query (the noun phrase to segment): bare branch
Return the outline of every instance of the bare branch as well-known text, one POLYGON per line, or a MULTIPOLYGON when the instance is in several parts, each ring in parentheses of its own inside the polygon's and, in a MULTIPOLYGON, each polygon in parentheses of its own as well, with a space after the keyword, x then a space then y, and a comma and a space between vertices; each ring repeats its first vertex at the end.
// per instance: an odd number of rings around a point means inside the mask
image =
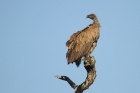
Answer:
POLYGON ((57 77, 59 79, 63 80, 68 82, 73 89, 75 89, 77 86, 73 81, 66 76, 62 76, 56 75, 58 76, 54 76, 57 77))
POLYGON ((75 93, 81 93, 85 90, 89 88, 89 87, 94 81, 96 77, 96 72, 95 63, 96 61, 94 57, 93 56, 89 58, 84 60, 84 66, 87 72, 87 76, 85 81, 81 84, 79 86, 77 85, 70 79, 66 76, 57 76, 59 75, 55 76, 55 77, 62 80, 67 81, 71 87, 75 90, 75 93))

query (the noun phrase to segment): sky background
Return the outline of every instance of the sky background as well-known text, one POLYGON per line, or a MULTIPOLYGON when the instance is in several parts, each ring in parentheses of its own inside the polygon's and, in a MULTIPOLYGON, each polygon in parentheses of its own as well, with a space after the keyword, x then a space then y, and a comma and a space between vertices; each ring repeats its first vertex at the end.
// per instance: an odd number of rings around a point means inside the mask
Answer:
POLYGON ((99 21, 101 25, 100 33, 101 33, 97 46, 92 54, 96 59, 96 64, 97 76, 95 82, 91 85, 89 89, 85 90, 84 93, 140 93, 140 41, 140 0, 105 0, 50 0, 0 0, 0 93, 74 93, 74 90, 64 81, 58 79, 53 76, 56 75, 65 75, 72 79, 77 85, 81 84, 85 79, 87 74, 85 69, 82 63, 78 69, 75 64, 66 65, 67 63, 65 55, 67 51, 67 46, 66 48, 65 43, 69 38, 72 34, 84 28, 93 22, 85 17, 89 14, 94 13, 98 16, 99 21))

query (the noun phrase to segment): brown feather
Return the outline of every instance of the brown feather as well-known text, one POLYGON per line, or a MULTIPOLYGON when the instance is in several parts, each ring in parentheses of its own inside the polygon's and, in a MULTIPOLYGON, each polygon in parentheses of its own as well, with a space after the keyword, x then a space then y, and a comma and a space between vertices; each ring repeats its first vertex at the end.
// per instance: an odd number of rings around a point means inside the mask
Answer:
POLYGON ((79 66, 81 62, 81 58, 84 57, 89 57, 91 53, 94 49, 100 34, 100 29, 99 31, 100 25, 95 23, 94 23, 92 24, 91 24, 87 27, 84 29, 73 34, 70 38, 66 43, 66 45, 68 48, 67 54, 66 55, 68 63, 72 63, 75 62, 77 66, 79 66))

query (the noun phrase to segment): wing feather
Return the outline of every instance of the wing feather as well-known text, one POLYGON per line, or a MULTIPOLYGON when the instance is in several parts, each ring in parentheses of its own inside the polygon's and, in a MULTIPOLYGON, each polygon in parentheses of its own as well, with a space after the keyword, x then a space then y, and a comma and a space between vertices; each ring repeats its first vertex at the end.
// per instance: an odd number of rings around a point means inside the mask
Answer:
POLYGON ((66 55, 68 62, 69 63, 73 62, 79 58, 80 58, 86 55, 90 49, 93 43, 98 40, 99 36, 99 26, 98 26, 94 24, 90 24, 89 26, 82 30, 77 32, 78 33, 74 33, 66 43, 67 48, 68 46, 68 51, 66 55))

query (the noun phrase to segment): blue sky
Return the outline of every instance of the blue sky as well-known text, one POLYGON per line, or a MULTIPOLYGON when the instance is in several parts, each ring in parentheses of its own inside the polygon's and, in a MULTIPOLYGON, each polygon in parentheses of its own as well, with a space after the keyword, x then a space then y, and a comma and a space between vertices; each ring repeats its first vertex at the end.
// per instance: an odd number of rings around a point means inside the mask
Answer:
POLYGON ((84 93, 139 93, 140 91, 140 61, 139 63, 140 45, 139 41, 140 39, 140 1, 138 0, 133 1, 131 0, 105 0, 76 0, 78 1, 73 0, 69 1, 63 0, 21 0, 1 0, 0 3, 0 93, 73 93, 74 91, 67 83, 67 82, 56 79, 53 75, 65 75, 71 78, 75 83, 79 85, 85 80, 86 76, 86 72, 84 68, 82 63, 78 69, 75 64, 66 65, 67 63, 65 55, 67 51, 67 47, 65 46, 65 42, 69 39, 70 35, 84 28, 92 22, 90 19, 86 19, 86 15, 91 13, 95 13, 98 17, 101 25, 101 33, 99 41, 97 46, 95 50, 92 54, 96 59, 96 64, 97 76, 95 81, 88 90, 84 91, 84 93))

